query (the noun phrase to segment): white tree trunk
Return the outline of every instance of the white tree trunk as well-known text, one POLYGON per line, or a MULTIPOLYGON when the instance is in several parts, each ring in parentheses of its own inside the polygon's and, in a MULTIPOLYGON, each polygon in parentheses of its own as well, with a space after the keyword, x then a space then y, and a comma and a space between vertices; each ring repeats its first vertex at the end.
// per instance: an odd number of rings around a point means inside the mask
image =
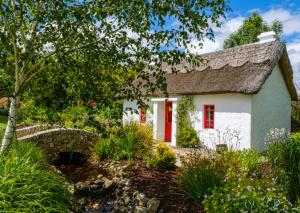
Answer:
POLYGON ((10 104, 8 120, 4 136, 2 140, 1 148, 0 153, 1 153, 9 146, 13 139, 16 126, 16 120, 17 102, 17 98, 11 98, 11 102, 10 104))

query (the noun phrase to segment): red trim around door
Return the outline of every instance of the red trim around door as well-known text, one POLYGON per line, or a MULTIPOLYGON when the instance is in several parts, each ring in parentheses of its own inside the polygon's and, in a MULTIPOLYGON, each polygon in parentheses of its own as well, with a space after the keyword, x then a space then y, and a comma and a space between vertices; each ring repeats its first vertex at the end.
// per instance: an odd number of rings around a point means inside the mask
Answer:
POLYGON ((172 130, 172 102, 168 101, 165 101, 165 142, 171 142, 172 130))

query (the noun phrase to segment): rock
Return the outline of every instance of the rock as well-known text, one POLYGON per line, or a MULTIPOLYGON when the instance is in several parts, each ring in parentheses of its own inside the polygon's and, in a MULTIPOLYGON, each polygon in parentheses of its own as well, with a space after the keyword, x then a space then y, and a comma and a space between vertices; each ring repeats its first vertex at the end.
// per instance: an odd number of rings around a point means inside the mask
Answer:
POLYGON ((160 203, 161 202, 157 199, 154 198, 150 199, 147 203, 147 209, 148 211, 146 212, 152 213, 156 213, 158 210, 160 203))
POLYGON ((104 178, 103 188, 106 189, 108 189, 113 185, 113 181, 106 178, 104 178))
POLYGON ((103 177, 102 173, 101 175, 100 173, 97 177, 97 179, 102 179, 103 177))
POLYGON ((90 187, 90 189, 94 190, 99 188, 99 185, 95 184, 92 184, 90 187))
POLYGON ((74 184, 71 184, 67 186, 68 191, 72 194, 74 194, 75 190, 75 188, 74 184))
POLYGON ((135 213, 147 213, 147 209, 144 207, 136 206, 134 212, 135 213))
POLYGON ((119 212, 124 213, 128 213, 128 209, 126 207, 122 206, 121 208, 120 206, 119 212))
POLYGON ((75 184, 75 190, 78 191, 83 191, 88 189, 89 188, 88 184, 87 184, 84 182, 79 182, 75 184))
POLYGON ((148 200, 150 200, 144 195, 146 194, 140 193, 136 195, 136 199, 139 206, 142 207, 146 207, 147 205, 148 200))
POLYGON ((97 179, 93 182, 96 184, 98 184, 98 185, 103 183, 102 179, 97 179))
POLYGON ((136 199, 139 201, 142 199, 146 198, 145 194, 141 193, 139 193, 136 195, 136 199))
POLYGON ((131 199, 127 196, 126 196, 122 199, 124 199, 124 204, 127 205, 130 203, 131 199))
POLYGON ((84 206, 87 202, 86 198, 83 197, 81 198, 77 201, 80 206, 84 206))
POLYGON ((131 188, 127 186, 126 186, 122 188, 124 191, 127 191, 131 188))
POLYGON ((93 209, 100 209, 100 204, 98 203, 94 203, 92 206, 93 209))
POLYGON ((139 193, 140 192, 135 190, 133 193, 133 197, 136 198, 136 197, 139 193))

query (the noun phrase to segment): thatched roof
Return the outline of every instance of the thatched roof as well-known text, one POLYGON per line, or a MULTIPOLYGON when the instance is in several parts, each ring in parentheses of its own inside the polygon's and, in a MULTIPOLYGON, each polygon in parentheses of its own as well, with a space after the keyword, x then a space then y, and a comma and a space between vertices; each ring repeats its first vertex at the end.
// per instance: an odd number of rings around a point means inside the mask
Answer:
MULTIPOLYGON (((178 74, 171 73, 171 66, 163 65, 162 69, 166 72, 167 91, 169 95, 193 95, 200 94, 223 93, 233 93, 254 94, 258 92, 268 77, 272 72, 275 66, 279 63, 287 86, 289 90, 292 100, 297 100, 297 93, 293 81, 293 72, 284 43, 277 41, 265 43, 258 43, 231 48, 211 53, 201 55, 203 61, 198 67, 193 67, 186 62, 176 65, 176 69, 180 70, 178 74), (184 67, 187 67, 190 72, 186 73, 184 67)), ((162 95, 162 92, 156 92, 155 95, 162 95)))

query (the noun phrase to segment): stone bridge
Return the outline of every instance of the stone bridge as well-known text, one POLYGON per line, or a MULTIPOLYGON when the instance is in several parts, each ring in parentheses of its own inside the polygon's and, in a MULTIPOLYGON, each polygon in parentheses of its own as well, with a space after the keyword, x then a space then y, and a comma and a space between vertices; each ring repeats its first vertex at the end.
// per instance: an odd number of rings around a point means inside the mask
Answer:
POLYGON ((18 141, 29 141, 33 143, 38 147, 42 148, 46 153, 50 155, 54 155, 61 152, 78 152, 86 155, 90 155, 91 146, 96 143, 99 138, 97 134, 90 132, 78 129, 74 129, 64 128, 49 126, 33 126, 17 129, 16 133, 18 141))

